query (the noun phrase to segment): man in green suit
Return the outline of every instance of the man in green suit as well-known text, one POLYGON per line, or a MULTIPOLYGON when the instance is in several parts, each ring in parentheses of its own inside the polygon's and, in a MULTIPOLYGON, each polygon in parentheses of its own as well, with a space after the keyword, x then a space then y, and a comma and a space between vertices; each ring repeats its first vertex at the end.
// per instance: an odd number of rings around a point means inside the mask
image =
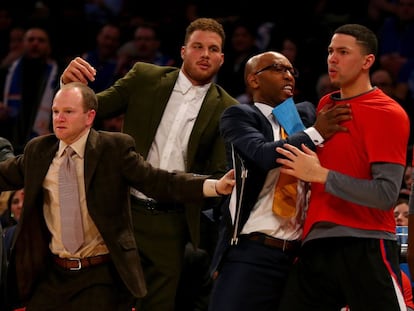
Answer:
MULTIPOLYGON (((219 176, 225 172, 226 166, 225 148, 218 127, 220 116, 226 108, 238 102, 212 81, 224 61, 223 47, 225 38, 224 30, 218 22, 209 18, 199 18, 191 23, 187 28, 181 55, 183 62, 181 68, 163 67, 138 62, 127 74, 108 89, 98 94, 100 117, 111 117, 125 112, 125 117, 123 131, 136 139, 137 149, 152 165, 171 171, 182 171, 219 176)), ((185 244, 190 240, 196 248, 200 240, 200 210, 209 207, 188 204, 184 207, 176 204, 160 204, 134 190, 132 197, 132 204, 135 235, 141 257, 149 294, 138 305, 140 311, 170 311, 174 309, 174 302, 179 279, 183 265, 185 244)), ((87 83, 94 80, 96 70, 81 58, 75 58, 65 70, 60 81, 64 84, 73 81, 87 83)), ((210 207, 218 202, 211 202, 210 207)))

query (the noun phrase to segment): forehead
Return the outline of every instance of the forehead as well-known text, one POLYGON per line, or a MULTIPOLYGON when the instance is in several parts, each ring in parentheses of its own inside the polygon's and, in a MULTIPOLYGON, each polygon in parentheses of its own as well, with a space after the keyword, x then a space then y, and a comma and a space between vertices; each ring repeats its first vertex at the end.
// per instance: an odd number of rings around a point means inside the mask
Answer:
POLYGON ((404 202, 401 202, 395 206, 395 209, 404 210, 408 210, 409 206, 408 203, 404 202))
POLYGON ((270 65, 275 63, 284 65, 289 67, 292 66, 289 60, 283 54, 273 53, 269 53, 260 58, 258 64, 259 67, 270 65))
POLYGON ((189 37, 188 39, 188 43, 201 43, 207 45, 216 45, 221 47, 222 45, 222 39, 219 34, 215 33, 217 32, 200 30, 195 30, 189 37))
POLYGON ((352 35, 342 34, 338 33, 333 35, 329 47, 332 48, 338 49, 339 48, 345 48, 354 49, 359 46, 358 45, 355 37, 351 36, 352 35))
POLYGON ((147 27, 140 27, 136 29, 135 34, 136 35, 143 35, 154 36, 155 34, 155 33, 154 29, 147 27))
POLYGON ((108 36, 117 36, 121 33, 120 32, 118 28, 113 26, 107 25, 102 29, 101 34, 108 36))
POLYGON ((31 29, 26 32, 25 37, 27 39, 33 39, 35 38, 47 40, 48 38, 48 36, 46 32, 40 29, 31 29))
POLYGON ((72 88, 68 89, 63 89, 59 90, 55 97, 53 101, 53 105, 54 107, 58 106, 62 106, 62 105, 74 107, 83 105, 82 104, 82 95, 80 91, 76 88, 72 88))

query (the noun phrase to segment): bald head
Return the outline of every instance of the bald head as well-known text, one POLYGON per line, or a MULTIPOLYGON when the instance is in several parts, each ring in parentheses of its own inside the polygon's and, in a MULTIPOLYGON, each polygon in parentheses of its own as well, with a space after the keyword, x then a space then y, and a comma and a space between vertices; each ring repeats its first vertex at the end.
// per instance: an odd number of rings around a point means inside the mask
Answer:
POLYGON ((297 72, 287 57, 280 53, 272 51, 268 51, 251 57, 247 62, 245 68, 245 81, 248 91, 252 96, 254 101, 263 103, 273 107, 275 107, 288 98, 293 96, 294 89, 297 72))
POLYGON ((260 70, 269 64, 273 63, 276 61, 287 61, 291 65, 288 59, 282 54, 277 52, 272 51, 268 51, 253 56, 248 60, 245 66, 245 80, 247 85, 247 77, 249 74, 253 74, 258 71, 260 70))

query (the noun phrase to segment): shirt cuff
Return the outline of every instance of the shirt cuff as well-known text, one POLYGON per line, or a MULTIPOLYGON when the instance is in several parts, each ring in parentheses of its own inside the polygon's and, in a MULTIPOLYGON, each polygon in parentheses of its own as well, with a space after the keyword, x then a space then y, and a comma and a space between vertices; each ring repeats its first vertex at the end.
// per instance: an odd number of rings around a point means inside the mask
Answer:
POLYGON ((205 197, 217 197, 221 196, 216 192, 216 184, 217 180, 215 179, 206 179, 203 184, 203 193, 205 197))
POLYGON ((324 140, 323 138, 317 130, 313 127, 310 127, 304 130, 304 131, 311 139, 316 146, 323 144, 324 140))

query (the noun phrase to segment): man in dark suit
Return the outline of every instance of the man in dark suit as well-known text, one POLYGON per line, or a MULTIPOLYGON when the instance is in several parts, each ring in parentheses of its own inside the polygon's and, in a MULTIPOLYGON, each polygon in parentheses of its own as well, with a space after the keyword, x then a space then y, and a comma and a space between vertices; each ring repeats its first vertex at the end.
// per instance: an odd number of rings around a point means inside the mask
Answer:
POLYGON ((200 202, 203 196, 217 196, 217 193, 228 194, 232 187, 232 171, 216 182, 203 176, 198 176, 188 173, 173 173, 154 168, 136 152, 133 138, 123 133, 98 132, 91 129, 96 113, 98 102, 93 90, 81 83, 75 82, 62 87, 55 96, 52 108, 54 135, 41 136, 30 141, 25 148, 24 154, 0 164, 0 190, 25 188, 24 208, 16 232, 16 236, 12 250, 11 266, 8 272, 8 294, 31 310, 131 310, 136 298, 146 295, 146 288, 134 237, 130 209, 129 187, 132 186, 160 201, 200 202), (72 157, 75 162, 81 215, 84 240, 80 247, 70 251, 63 241, 61 219, 64 211, 60 212, 59 170, 68 146, 77 153, 72 157), (12 289, 17 289, 17 294, 12 289))
MULTIPOLYGON (((201 18, 194 21, 188 26, 181 54, 183 61, 181 69, 170 67, 160 67, 152 64, 138 63, 121 79, 108 89, 98 94, 100 116, 108 117, 125 112, 123 131, 134 137, 139 152, 153 165, 170 171, 174 170, 221 176, 226 170, 225 148, 218 127, 220 117, 225 108, 238 102, 212 81, 224 61, 224 56, 222 52, 225 36, 222 26, 213 19, 201 18)), ((191 203, 184 207, 173 203, 160 205, 150 198, 134 191, 132 209, 135 234, 148 287, 148 294, 137 308, 142 311, 172 311, 181 270, 183 266, 184 249, 189 239, 196 248, 200 241, 200 210, 210 207, 219 202, 209 202, 204 206, 191 203)), ((76 58, 68 65, 62 76, 62 82, 79 81, 86 83, 94 79, 95 69, 81 58, 76 58)))
MULTIPOLYGON (((296 212, 289 215, 284 212, 276 214, 272 210, 276 183, 280 180, 279 167, 275 160, 280 156, 275 149, 287 142, 296 145, 305 144, 313 148, 339 131, 347 131, 339 123, 350 118, 350 109, 345 105, 338 106, 330 110, 326 109, 319 114, 315 122, 315 107, 308 102, 293 105, 285 114, 294 115, 298 111, 297 119, 288 119, 286 123, 282 122, 284 115, 273 115, 273 108, 287 104, 294 93, 296 70, 284 55, 274 52, 267 52, 251 57, 245 67, 246 84, 253 97, 254 104, 232 106, 225 111, 221 119, 220 129, 229 151, 229 162, 234 164, 236 179, 236 186, 228 203, 224 205, 222 223, 219 240, 212 266, 213 275, 215 279, 209 307, 211 311, 227 311, 276 310, 278 305, 287 275, 300 244, 307 186, 300 182, 297 187, 298 195, 294 197, 296 212), (287 131, 288 126, 293 122, 302 123, 303 130, 290 134, 285 140, 280 133, 282 128, 287 131)), ((279 207, 285 202, 276 201, 279 207)))

